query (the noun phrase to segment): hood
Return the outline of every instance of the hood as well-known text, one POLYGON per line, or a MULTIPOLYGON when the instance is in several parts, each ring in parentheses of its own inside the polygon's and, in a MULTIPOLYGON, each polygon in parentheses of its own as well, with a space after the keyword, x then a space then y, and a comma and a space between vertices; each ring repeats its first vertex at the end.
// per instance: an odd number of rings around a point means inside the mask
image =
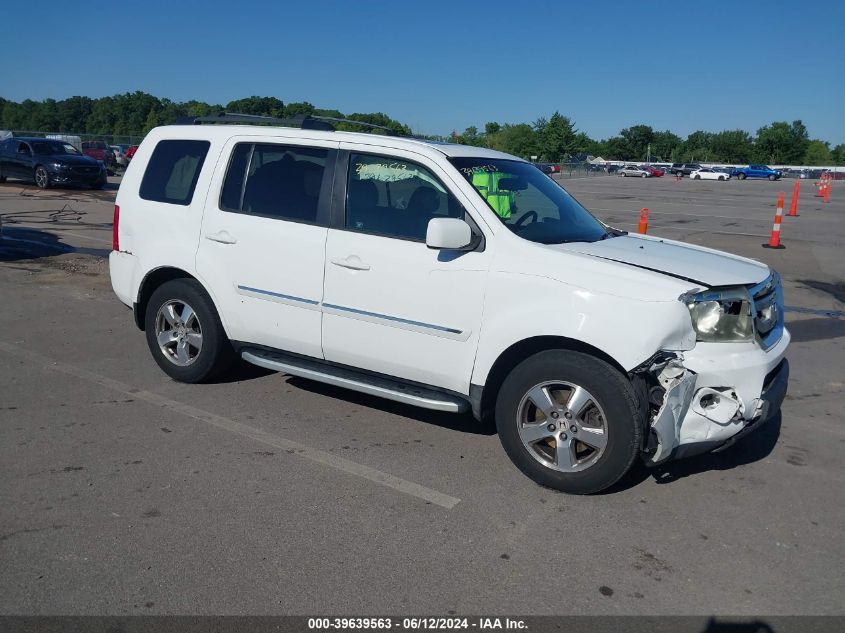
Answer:
POLYGON ((767 278, 771 271, 766 265, 753 260, 706 248, 666 239, 637 235, 624 235, 592 243, 571 243, 555 246, 563 250, 589 255, 661 273, 709 287, 756 284, 767 278))

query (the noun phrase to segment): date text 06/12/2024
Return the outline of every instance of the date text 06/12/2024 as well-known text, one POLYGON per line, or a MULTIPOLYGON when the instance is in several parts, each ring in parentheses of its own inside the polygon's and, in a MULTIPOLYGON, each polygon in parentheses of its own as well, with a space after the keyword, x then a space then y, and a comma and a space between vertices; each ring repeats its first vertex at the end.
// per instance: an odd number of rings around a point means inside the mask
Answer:
POLYGON ((370 618, 363 617, 345 618, 308 618, 308 630, 388 630, 392 629, 403 630, 467 630, 471 629, 484 630, 518 630, 528 628, 523 619, 502 618, 494 617, 467 618, 453 617, 444 618, 440 617, 415 617, 393 618, 388 617, 370 618))

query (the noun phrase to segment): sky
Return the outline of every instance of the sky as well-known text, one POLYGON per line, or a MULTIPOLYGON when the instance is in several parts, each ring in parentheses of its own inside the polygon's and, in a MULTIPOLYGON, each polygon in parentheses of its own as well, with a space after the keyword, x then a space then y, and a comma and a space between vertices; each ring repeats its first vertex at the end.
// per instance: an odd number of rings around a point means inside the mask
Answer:
POLYGON ((311 2, 188 1, 8 3, 3 10, 4 33, 0 43, 0 96, 16 101, 81 95, 98 97, 139 90, 178 101, 194 99, 219 104, 250 95, 274 96, 286 102, 303 101, 348 113, 381 111, 411 126, 415 133, 444 134, 493 121, 504 123, 530 122, 559 110, 592 138, 606 138, 639 123, 685 135, 695 130, 756 129, 777 120, 803 119, 811 137, 845 144, 845 2, 811 3, 743 0, 739 2, 699 1, 502 1, 494 0, 311 2))

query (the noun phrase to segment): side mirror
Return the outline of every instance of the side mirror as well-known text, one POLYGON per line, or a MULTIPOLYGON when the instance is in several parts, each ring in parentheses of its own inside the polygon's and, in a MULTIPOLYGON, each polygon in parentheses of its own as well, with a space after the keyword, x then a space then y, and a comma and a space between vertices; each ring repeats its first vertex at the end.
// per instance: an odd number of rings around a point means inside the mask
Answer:
POLYGON ((426 243, 427 247, 432 249, 453 250, 458 250, 470 246, 473 240, 472 228, 463 220, 455 218, 433 218, 428 222, 426 237, 426 243))

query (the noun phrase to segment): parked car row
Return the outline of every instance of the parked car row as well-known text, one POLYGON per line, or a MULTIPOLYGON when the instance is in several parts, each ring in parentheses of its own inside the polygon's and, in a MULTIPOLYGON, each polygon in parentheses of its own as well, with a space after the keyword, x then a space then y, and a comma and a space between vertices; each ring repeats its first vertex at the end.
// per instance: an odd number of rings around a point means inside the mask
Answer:
POLYGON ((643 178, 654 177, 660 177, 664 175, 664 171, 656 166, 646 165, 637 165, 629 164, 618 169, 618 174, 623 177, 639 177, 643 178))

